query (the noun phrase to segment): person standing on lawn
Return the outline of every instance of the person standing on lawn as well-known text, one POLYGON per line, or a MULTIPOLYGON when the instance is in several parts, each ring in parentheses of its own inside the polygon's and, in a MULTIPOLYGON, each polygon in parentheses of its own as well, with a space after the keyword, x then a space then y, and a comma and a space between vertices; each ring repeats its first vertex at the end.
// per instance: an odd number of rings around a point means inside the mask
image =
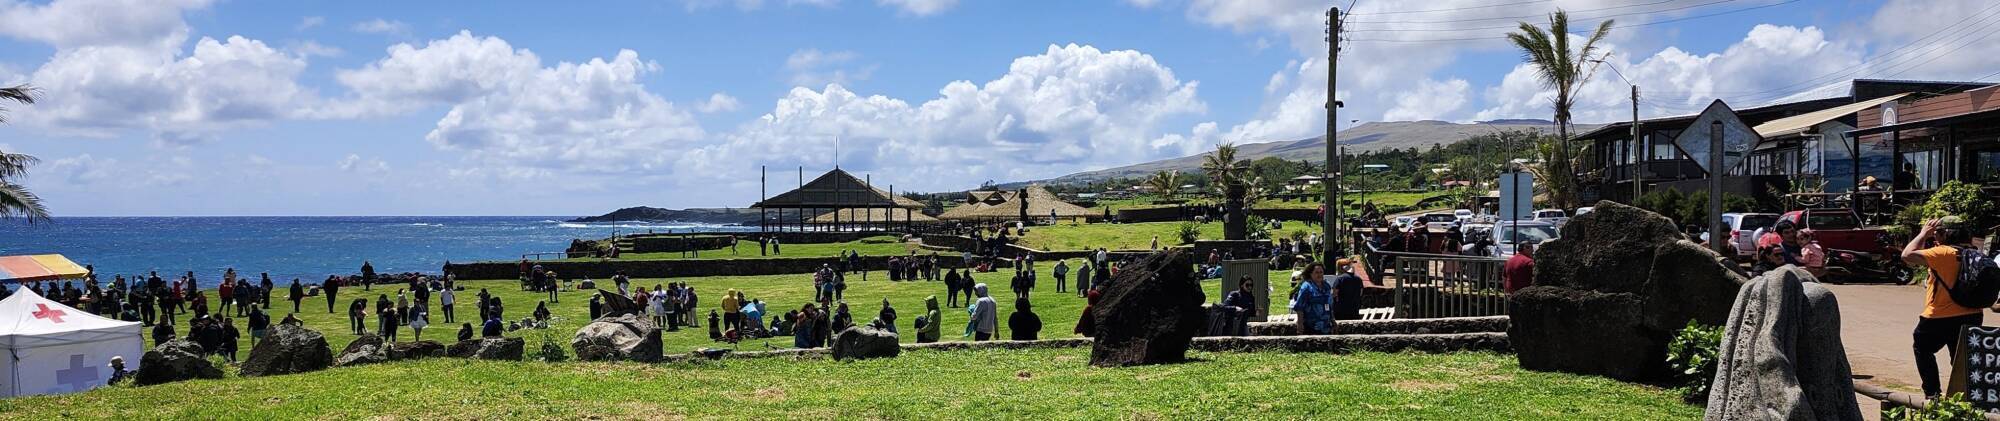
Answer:
POLYGON ((334 276, 330 276, 322 283, 322 292, 325 296, 329 315, 333 313, 334 307, 336 300, 338 290, 341 285, 341 280, 334 276))
POLYGON ((1335 275, 1331 283, 1334 293, 1331 306, 1334 320, 1359 320, 1363 288, 1363 280, 1352 271, 1352 260, 1345 258, 1336 259, 1335 268, 1340 274, 1335 275))
POLYGON ((1053 275, 1055 282, 1055 287, 1057 292, 1066 292, 1067 276, 1069 268, 1065 260, 1058 260, 1053 269, 1053 275))
POLYGON ((1015 300, 1016 312, 1010 315, 1008 326, 1010 330, 1010 339, 1018 341, 1030 341, 1038 339, 1038 335, 1043 326, 1041 319, 1032 311, 1029 299, 1025 298, 1019 298, 1015 300))
POLYGON ((973 291, 978 298, 975 302, 971 303, 972 312, 971 316, 974 341, 985 341, 993 339, 997 326, 997 303, 989 294, 987 284, 981 283, 973 286, 973 291))
POLYGON ((1914 267, 1926 267, 1929 273, 1925 285, 1927 300, 1912 334, 1917 367, 1925 396, 1933 398, 1940 396, 1942 389, 1939 380, 1935 354, 1941 347, 1954 356, 1958 346, 1958 336, 1963 327, 1981 325, 1983 321, 1983 309, 1965 307, 1954 301, 1947 290, 1957 283, 1961 269, 1960 253, 1970 251, 1973 244, 1971 232, 1954 217, 1930 220, 1924 224, 1917 235, 1906 244, 1901 253, 1902 262, 1914 267), (1935 242, 1935 247, 1921 248, 1927 241, 1935 242))
POLYGON ((1315 262, 1305 269, 1306 277, 1293 297, 1290 308, 1297 316, 1298 330, 1300 335, 1324 335, 1332 333, 1332 287, 1324 278, 1324 265, 1315 262))
POLYGON ((297 278, 295 278, 290 285, 288 298, 294 305, 294 309, 293 313, 299 313, 302 300, 305 298, 305 293, 304 288, 297 278))

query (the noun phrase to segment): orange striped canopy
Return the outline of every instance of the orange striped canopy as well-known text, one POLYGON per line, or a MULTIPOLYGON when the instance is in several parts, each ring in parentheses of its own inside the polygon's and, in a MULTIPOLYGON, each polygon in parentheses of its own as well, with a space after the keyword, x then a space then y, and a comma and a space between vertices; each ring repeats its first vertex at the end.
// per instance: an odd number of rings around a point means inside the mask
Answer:
POLYGON ((0 283, 8 282, 37 281, 84 277, 89 271, 59 254, 36 255, 0 256, 0 283))

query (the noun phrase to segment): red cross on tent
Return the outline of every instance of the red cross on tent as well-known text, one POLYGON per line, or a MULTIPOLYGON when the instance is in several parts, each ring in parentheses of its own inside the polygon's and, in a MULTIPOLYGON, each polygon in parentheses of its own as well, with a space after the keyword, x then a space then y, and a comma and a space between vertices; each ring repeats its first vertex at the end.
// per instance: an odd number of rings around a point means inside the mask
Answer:
POLYGON ((35 304, 40 309, 31 313, 36 319, 46 319, 52 321, 52 323, 63 323, 62 317, 67 313, 58 309, 51 309, 45 304, 35 304))

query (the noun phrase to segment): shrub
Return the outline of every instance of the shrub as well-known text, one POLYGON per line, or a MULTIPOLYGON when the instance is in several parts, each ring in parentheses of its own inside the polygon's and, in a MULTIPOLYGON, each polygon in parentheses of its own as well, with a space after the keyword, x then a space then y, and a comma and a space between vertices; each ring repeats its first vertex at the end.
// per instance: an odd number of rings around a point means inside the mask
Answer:
MULTIPOLYGON (((1704 228, 1708 226, 1708 192, 1698 191, 1688 195, 1672 189, 1662 189, 1645 194, 1635 201, 1634 206, 1658 213, 1672 220, 1679 226, 1695 226, 1704 228)), ((1759 204, 1753 199, 1737 194, 1726 194, 1723 198, 1723 212, 1747 212, 1759 209, 1759 204)))
POLYGON ((1913 234, 1923 221, 1948 216, 1957 216, 1966 220, 1970 228, 1983 230, 2000 222, 2000 216, 1995 216, 1997 211, 1993 202, 1982 194, 1978 185, 1968 184, 1954 180, 1946 183, 1928 198, 1926 202, 1906 208, 1896 215, 1896 233, 1903 235, 1913 234))
POLYGON ((1198 240, 1201 236, 1200 225, 1190 221, 1181 223, 1176 230, 1176 235, 1182 244, 1191 244, 1198 240))
POLYGON ((1920 409, 1913 409, 1901 407, 1890 409, 1883 419, 1894 421, 1971 421, 1984 420, 1984 414, 1965 400, 1963 394, 1952 394, 1945 397, 1930 401, 1926 408, 1920 409))
POLYGON ((539 353, 534 359, 547 362, 559 362, 568 360, 568 356, 561 341, 556 340, 547 328, 541 328, 542 332, 539 353))
POLYGON ((1723 333, 1719 327, 1703 325, 1691 320, 1685 328, 1681 329, 1669 343, 1667 353, 1667 362, 1678 382, 1682 384, 1681 388, 1684 399, 1690 402, 1701 402, 1706 400, 1716 369, 1723 333))
POLYGON ((1261 240, 1269 239, 1269 233, 1270 225, 1268 221, 1261 217, 1254 215, 1248 215, 1246 218, 1246 238, 1250 239, 1261 240))

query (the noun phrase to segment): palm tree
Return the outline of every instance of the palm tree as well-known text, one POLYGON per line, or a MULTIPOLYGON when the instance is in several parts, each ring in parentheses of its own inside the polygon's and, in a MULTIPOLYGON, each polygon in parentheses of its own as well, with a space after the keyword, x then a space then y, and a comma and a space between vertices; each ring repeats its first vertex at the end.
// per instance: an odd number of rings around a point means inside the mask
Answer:
MULTIPOLYGON (((37 158, 28 155, 11 153, 0 151, 0 219, 25 218, 31 222, 46 221, 49 217, 49 212, 38 197, 14 181, 25 173, 27 168, 39 162, 37 158)), ((11 101, 23 104, 34 104, 36 89, 25 84, 7 88, 0 88, 0 100, 11 101)), ((5 122, 5 108, 0 106, 0 124, 5 122)))
POLYGON ((1156 173, 1145 181, 1145 184, 1153 189, 1163 198, 1169 199, 1173 198, 1175 193, 1179 187, 1180 179, 1178 170, 1170 170, 1168 171, 1161 171, 1156 173))
POLYGON ((1569 131, 1575 95, 1591 75, 1585 69, 1585 64, 1601 57, 1595 44, 1607 36, 1613 25, 1613 19, 1604 19, 1591 33, 1580 49, 1572 51, 1566 13, 1560 10, 1551 15, 1548 31, 1527 22, 1519 22, 1519 32, 1508 33, 1506 38, 1521 50, 1525 61, 1535 68, 1544 87, 1556 90, 1553 101, 1554 117, 1559 143, 1552 160, 1543 163, 1545 171, 1554 176, 1539 180, 1547 186, 1551 200, 1561 207, 1568 208, 1575 206, 1577 184, 1572 173, 1572 153, 1574 149, 1570 144, 1569 131))
POLYGON ((1247 229, 1244 211, 1248 187, 1244 176, 1247 172, 1248 167, 1237 160, 1237 149, 1233 144, 1224 143, 1218 145, 1216 151, 1204 156, 1202 168, 1211 180, 1211 184, 1224 198, 1225 219, 1224 224, 1224 236, 1226 240, 1242 240, 1247 238, 1247 229))

